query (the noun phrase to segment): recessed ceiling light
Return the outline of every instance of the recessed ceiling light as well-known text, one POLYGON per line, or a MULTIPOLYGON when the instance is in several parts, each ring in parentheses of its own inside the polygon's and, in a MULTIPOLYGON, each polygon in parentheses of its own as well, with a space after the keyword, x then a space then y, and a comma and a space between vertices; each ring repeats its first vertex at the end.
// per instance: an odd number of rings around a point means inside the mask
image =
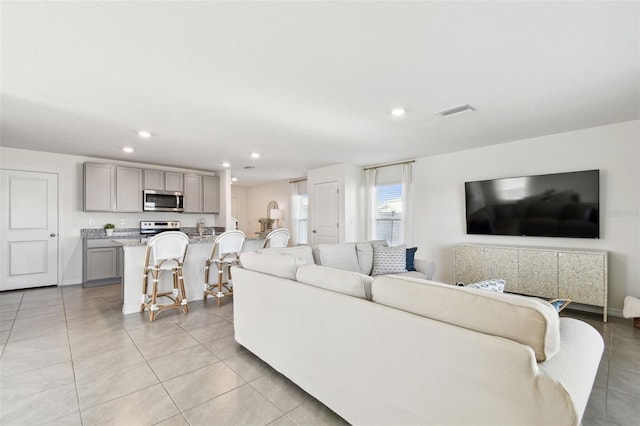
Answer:
POLYGON ((152 136, 150 132, 149 131, 141 130, 139 132, 138 130, 138 135, 143 138, 150 138, 152 136))
POLYGON ((124 147, 122 150, 127 153, 131 153, 134 152, 134 149, 130 147, 124 147))
POLYGON ((403 108, 397 107, 399 108, 395 108, 390 111, 390 114, 395 117, 400 117, 405 115, 406 114, 406 110, 403 108))
POLYGON ((237 182, 238 178, 236 177, 232 177, 231 180, 233 182, 237 182))
POLYGON ((230 167, 230 163, 228 162, 225 162, 221 163, 222 167, 227 168, 228 168, 230 167))
POLYGON ((260 158, 261 156, 261 154, 257 152, 253 152, 252 154, 251 152, 251 157, 255 159, 260 158))

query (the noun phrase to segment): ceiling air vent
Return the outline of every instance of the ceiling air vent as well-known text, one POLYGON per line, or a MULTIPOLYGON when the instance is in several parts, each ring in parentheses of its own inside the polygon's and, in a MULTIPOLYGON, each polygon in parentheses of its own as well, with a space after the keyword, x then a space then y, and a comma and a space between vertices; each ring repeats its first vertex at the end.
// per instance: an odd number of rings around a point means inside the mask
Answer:
POLYGON ((242 167, 244 168, 242 169, 248 170, 256 168, 254 167, 256 166, 247 165, 242 167))
POLYGON ((438 114, 445 118, 464 113, 471 112, 475 111, 475 109, 472 105, 468 104, 458 106, 444 110, 438 112, 438 114))

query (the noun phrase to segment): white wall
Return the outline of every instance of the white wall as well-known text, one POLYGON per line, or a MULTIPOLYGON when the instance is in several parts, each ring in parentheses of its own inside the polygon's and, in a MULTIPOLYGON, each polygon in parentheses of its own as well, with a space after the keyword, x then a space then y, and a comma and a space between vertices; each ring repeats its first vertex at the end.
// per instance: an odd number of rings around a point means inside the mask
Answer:
MULTIPOLYGON (((179 220, 184 227, 195 227, 198 218, 205 217, 207 227, 216 225, 217 215, 211 214, 190 214, 150 212, 134 213, 83 212, 83 163, 87 161, 121 164, 143 168, 157 168, 182 172, 189 172, 201 174, 216 174, 201 171, 173 168, 128 162, 105 160, 85 157, 0 147, 0 168, 55 173, 59 176, 60 209, 59 220, 60 226, 58 231, 61 262, 61 283, 65 285, 82 283, 82 243, 79 232, 83 228, 90 228, 89 220, 94 221, 94 228, 102 228, 105 223, 114 223, 117 228, 138 228, 141 220, 179 220), (121 219, 125 219, 125 224, 121 226, 121 219)), ((225 198, 221 198, 221 212, 226 209, 225 198)), ((220 179, 221 189, 226 183, 224 174, 220 179)), ((217 226, 225 226, 224 222, 217 226)))
POLYGON ((280 209, 283 210, 284 219, 280 221, 280 227, 288 228, 290 224, 290 217, 291 211, 290 204, 289 181, 279 181, 274 183, 248 188, 247 189, 246 204, 247 208, 246 215, 246 228, 243 230, 248 238, 256 237, 255 233, 260 231, 259 218, 268 217, 267 208, 270 201, 276 201, 280 209))
POLYGON ((524 140, 482 148, 418 159, 414 166, 415 197, 414 208, 414 241, 419 248, 416 257, 437 260, 438 269, 435 280, 453 283, 453 246, 460 243, 475 243, 541 247, 609 250, 609 304, 612 314, 620 315, 625 295, 640 296, 640 224, 640 120, 524 140), (492 236, 466 235, 464 182, 504 177, 583 170, 600 169, 600 191, 601 235, 600 240, 590 239, 492 236))

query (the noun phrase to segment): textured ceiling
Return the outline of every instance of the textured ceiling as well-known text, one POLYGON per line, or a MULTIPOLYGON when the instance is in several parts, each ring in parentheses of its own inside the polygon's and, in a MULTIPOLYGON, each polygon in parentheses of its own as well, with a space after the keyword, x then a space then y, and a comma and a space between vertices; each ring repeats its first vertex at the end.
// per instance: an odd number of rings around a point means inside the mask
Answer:
POLYGON ((4 146, 206 170, 220 170, 222 161, 229 161, 240 186, 305 176, 308 169, 343 162, 369 165, 437 154, 640 118, 640 11, 638 2, 480 2, 268 2, 1 2, 1 142, 4 146), (436 111, 467 103, 475 105, 477 112, 444 119, 436 111), (402 119, 389 116, 389 109, 401 105, 409 111, 402 119), (140 129, 150 130, 155 137, 144 141, 135 134, 140 129), (263 154, 257 161, 248 156, 253 150, 263 154), (123 146, 133 146, 134 154, 122 153, 123 146))

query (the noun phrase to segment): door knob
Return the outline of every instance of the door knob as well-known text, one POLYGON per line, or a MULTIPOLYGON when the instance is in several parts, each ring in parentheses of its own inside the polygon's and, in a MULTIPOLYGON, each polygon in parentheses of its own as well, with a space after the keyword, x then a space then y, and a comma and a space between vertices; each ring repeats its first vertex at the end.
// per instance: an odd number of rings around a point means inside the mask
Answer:
POLYGON ((54 237, 57 235, 55 233, 51 233, 50 236, 50 237, 54 237))
POLYGON ((312 234, 313 232, 314 234, 317 233, 316 230, 312 230, 312 234))

